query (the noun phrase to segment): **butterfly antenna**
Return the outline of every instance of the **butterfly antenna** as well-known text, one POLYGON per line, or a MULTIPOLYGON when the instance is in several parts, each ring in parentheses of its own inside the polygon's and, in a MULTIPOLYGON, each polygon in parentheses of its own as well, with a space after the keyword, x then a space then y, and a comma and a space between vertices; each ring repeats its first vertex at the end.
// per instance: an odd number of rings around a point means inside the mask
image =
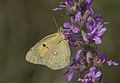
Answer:
POLYGON ((53 19, 55 24, 58 29, 60 29, 59 26, 56 21, 55 17, 53 15, 53 19))

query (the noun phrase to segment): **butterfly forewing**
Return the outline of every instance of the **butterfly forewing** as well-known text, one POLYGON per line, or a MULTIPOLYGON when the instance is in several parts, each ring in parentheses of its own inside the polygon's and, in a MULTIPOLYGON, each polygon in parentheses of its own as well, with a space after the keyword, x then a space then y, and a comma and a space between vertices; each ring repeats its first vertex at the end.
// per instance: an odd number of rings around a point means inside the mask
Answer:
POLYGON ((60 69, 63 68, 69 64, 70 56, 70 51, 68 43, 65 39, 64 35, 62 33, 58 32, 56 33, 55 33, 51 35, 49 35, 41 40, 34 46, 33 46, 27 54, 26 59, 27 61, 31 63, 45 65, 54 70, 60 69))

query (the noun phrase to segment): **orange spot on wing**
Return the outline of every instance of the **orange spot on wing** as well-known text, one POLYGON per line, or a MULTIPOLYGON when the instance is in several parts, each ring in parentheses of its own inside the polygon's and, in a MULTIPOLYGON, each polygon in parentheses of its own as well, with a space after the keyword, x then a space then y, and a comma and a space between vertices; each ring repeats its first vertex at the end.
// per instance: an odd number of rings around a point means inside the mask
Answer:
POLYGON ((45 53, 49 50, 46 48, 41 46, 41 47, 38 48, 39 54, 40 52, 40 57, 46 56, 45 55, 45 53))

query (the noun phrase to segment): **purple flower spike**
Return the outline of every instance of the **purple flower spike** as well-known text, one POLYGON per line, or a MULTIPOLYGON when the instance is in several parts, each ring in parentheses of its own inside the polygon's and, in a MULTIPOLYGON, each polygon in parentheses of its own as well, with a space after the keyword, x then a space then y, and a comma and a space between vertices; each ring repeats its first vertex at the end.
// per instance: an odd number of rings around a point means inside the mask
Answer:
POLYGON ((67 69, 67 72, 64 74, 67 76, 67 80, 70 81, 71 81, 76 73, 79 77, 78 81, 82 83, 101 83, 101 82, 103 75, 102 70, 104 65, 106 65, 106 64, 110 66, 115 65, 113 66, 118 66, 119 64, 109 59, 109 58, 108 54, 104 53, 99 50, 98 44, 101 44, 102 42, 102 38, 104 37, 104 33, 108 30, 107 29, 104 25, 108 23, 109 22, 104 22, 101 15, 96 14, 92 6, 92 4, 93 0, 64 0, 64 1, 59 3, 59 8, 52 9, 55 11, 64 10, 66 10, 65 15, 67 15, 69 20, 66 22, 64 22, 62 29, 63 35, 65 35, 65 39, 67 40, 70 47, 74 47, 78 48, 78 49, 75 56, 73 60, 73 62, 71 62, 67 69))

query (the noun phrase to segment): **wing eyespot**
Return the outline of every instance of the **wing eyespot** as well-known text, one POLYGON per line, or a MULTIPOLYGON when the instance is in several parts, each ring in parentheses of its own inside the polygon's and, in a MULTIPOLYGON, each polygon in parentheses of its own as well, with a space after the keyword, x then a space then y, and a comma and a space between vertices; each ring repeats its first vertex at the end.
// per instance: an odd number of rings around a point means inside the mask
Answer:
POLYGON ((43 47, 48 48, 46 44, 42 44, 43 47))
POLYGON ((46 48, 46 44, 42 44, 44 48, 45 46, 46 48))

